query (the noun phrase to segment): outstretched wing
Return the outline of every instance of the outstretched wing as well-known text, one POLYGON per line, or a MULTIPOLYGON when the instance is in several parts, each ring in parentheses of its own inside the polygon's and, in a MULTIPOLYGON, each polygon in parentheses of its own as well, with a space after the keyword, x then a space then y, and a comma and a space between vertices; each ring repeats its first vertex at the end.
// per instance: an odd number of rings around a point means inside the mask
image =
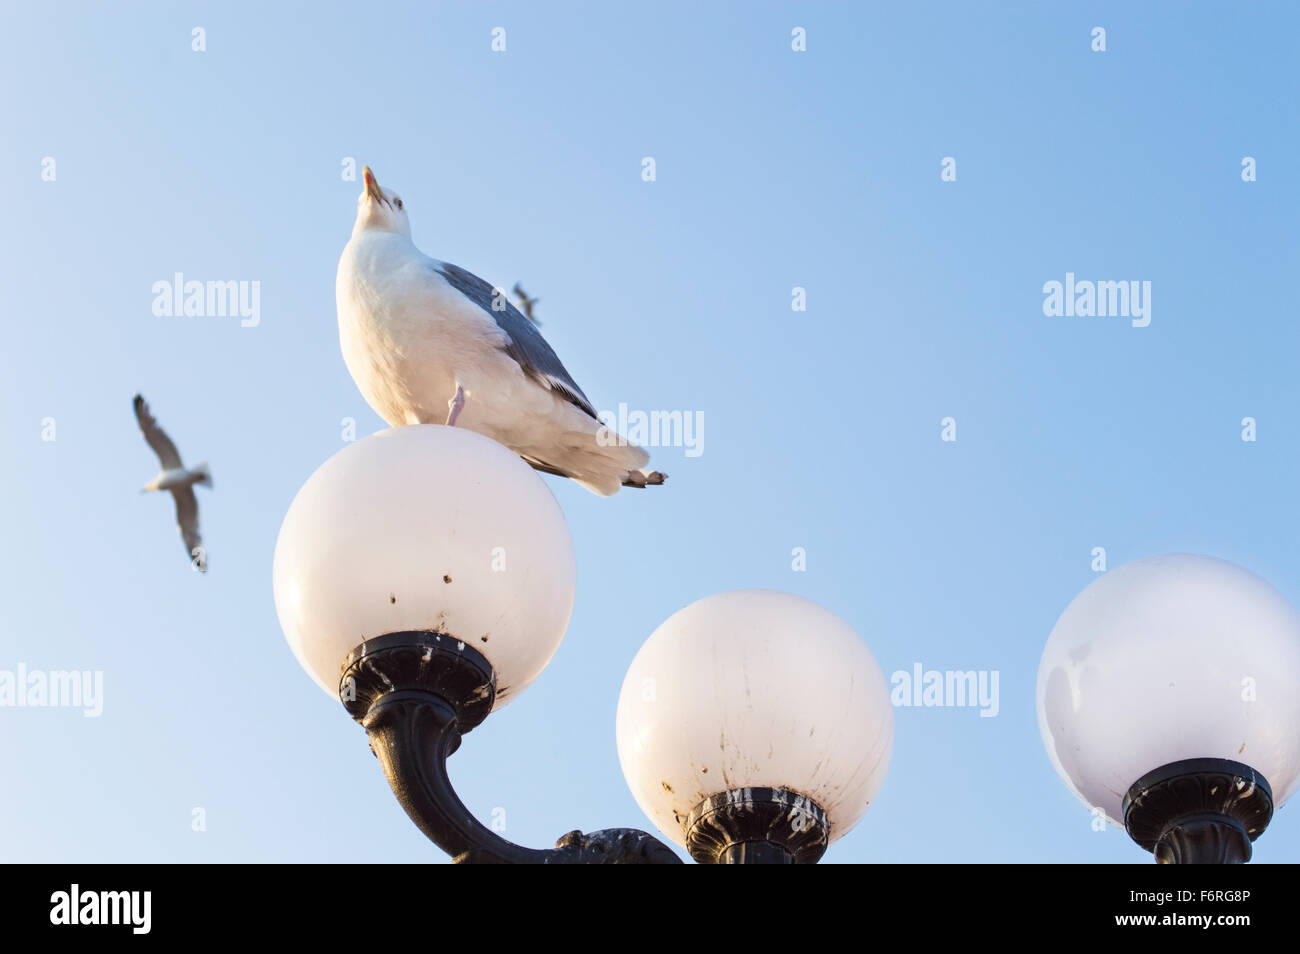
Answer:
POLYGON ((508 338, 505 350, 531 376, 545 386, 552 389, 593 418, 598 420, 595 409, 533 323, 523 316, 504 296, 495 296, 493 286, 472 273, 455 265, 439 262, 437 266, 438 272, 454 288, 489 314, 508 338))
POLYGON ((147 404, 141 395, 137 394, 134 398, 134 409, 137 420, 147 442, 158 457, 164 471, 182 467, 181 457, 175 445, 164 431, 159 426, 151 414, 147 404))
POLYGON ((178 526, 188 555, 192 560, 198 559, 198 566, 201 571, 206 571, 206 555, 202 548, 202 540, 199 530, 197 498, 191 485, 171 490, 175 500, 178 526))

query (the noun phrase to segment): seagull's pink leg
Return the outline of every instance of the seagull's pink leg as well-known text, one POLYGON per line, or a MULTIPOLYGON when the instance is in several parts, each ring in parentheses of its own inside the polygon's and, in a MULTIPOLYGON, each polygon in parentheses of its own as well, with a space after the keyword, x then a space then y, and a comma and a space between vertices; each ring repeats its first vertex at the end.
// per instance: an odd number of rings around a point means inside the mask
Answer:
POLYGON ((455 426, 457 420, 465 404, 465 393, 463 387, 458 384, 455 396, 448 401, 449 412, 445 422, 446 426, 455 426))

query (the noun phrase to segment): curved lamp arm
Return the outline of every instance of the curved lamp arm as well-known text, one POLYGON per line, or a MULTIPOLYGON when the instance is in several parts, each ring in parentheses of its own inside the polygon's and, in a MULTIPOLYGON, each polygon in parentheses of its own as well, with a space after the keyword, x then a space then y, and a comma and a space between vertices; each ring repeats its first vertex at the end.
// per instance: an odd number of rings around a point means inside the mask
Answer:
POLYGON ((554 849, 530 849, 507 841, 478 821, 457 796, 447 774, 447 759, 459 747, 462 735, 481 723, 491 710, 495 692, 495 675, 487 658, 457 638, 435 632, 415 631, 387 634, 357 646, 344 662, 339 697, 353 718, 367 730, 371 746, 399 803, 426 836, 460 863, 539 864, 681 864, 681 859, 657 838, 636 829, 609 829, 586 834, 574 830, 558 840, 554 849))

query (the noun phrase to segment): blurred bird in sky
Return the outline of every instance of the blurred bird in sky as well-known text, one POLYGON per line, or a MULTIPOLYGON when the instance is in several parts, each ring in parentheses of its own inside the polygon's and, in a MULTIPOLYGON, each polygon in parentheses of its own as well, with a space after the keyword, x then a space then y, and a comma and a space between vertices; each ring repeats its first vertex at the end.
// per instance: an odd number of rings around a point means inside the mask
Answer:
POLYGON ((206 555, 199 532, 198 505, 193 488, 196 483, 212 487, 211 475, 206 462, 188 469, 183 464, 178 450, 173 442, 157 423, 142 395, 136 394, 133 402, 136 419, 147 442, 158 457, 161 467, 159 474, 143 487, 142 491, 169 491, 174 498, 178 526, 185 546, 194 567, 205 573, 207 566, 206 555))
POLYGON ((623 486, 642 487, 664 483, 665 474, 643 470, 650 456, 601 423, 593 406, 534 325, 499 290, 467 270, 426 256, 414 246, 403 199, 381 188, 367 166, 353 231, 338 264, 336 295, 341 349, 347 368, 370 406, 390 425, 443 424, 468 428, 504 444, 538 470, 572 479, 598 495, 611 496, 623 486))
POLYGON ((519 282, 516 282, 512 290, 519 303, 519 308, 527 318, 536 325, 540 326, 540 322, 536 317, 533 310, 539 299, 535 297, 530 298, 524 290, 519 282))

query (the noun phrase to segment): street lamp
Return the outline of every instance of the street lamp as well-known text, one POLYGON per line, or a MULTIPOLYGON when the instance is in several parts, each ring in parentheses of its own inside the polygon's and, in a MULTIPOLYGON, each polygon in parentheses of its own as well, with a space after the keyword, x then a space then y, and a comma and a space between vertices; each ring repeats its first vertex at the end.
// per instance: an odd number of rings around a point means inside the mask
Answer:
POLYGON ((426 425, 389 429, 343 448, 309 477, 289 508, 277 541, 273 575, 277 610, 284 633, 302 667, 364 727, 397 799, 422 832, 460 862, 563 863, 598 860, 679 862, 671 850, 644 833, 621 830, 564 836, 555 849, 538 851, 511 844, 477 821, 457 797, 447 776, 446 761, 467 733, 533 682, 557 650, 569 620, 576 583, 573 546, 561 509, 543 481, 516 455, 489 439, 466 429, 426 425))
MULTIPOLYGON (((562 511, 544 481, 516 455, 494 441, 462 428, 424 425, 390 429, 350 445, 330 458, 304 484, 288 510, 277 541, 273 574, 277 612, 289 645, 303 668, 363 726, 398 801, 422 832, 460 863, 681 863, 659 839, 633 828, 567 834, 551 849, 530 849, 505 840, 475 819, 452 789, 445 765, 464 735, 532 683, 553 656, 567 627, 576 586, 573 546, 562 511)), ((639 802, 664 830, 700 860, 722 862, 811 862, 857 821, 883 780, 892 740, 892 713, 883 676, 865 646, 845 623, 812 603, 780 593, 736 593, 704 600, 675 615, 651 637, 628 673, 631 685, 652 677, 673 713, 627 702, 627 683, 619 713, 620 756, 639 802), (654 785, 678 785, 680 794, 663 804, 644 788, 651 777, 654 785), (686 830, 664 821, 679 804, 694 816, 686 830), (712 757, 700 747, 706 738, 722 750, 712 757)))
POLYGON ((1096 579, 1065 610, 1050 635, 1040 663, 1037 690, 1039 728, 1055 768, 1078 797, 1124 828, 1161 863, 1238 863, 1250 860, 1253 843, 1297 786, 1300 761, 1300 615, 1273 587, 1248 571, 1219 559, 1185 554, 1153 557, 1127 564, 1096 579))
POLYGON ((636 656, 625 678, 618 705, 617 737, 620 762, 635 799, 660 830, 702 863, 813 863, 861 818, 883 783, 892 750, 893 716, 886 679, 866 645, 842 619, 818 605, 788 593, 750 590, 723 593, 702 599, 674 614, 653 633, 636 656))

